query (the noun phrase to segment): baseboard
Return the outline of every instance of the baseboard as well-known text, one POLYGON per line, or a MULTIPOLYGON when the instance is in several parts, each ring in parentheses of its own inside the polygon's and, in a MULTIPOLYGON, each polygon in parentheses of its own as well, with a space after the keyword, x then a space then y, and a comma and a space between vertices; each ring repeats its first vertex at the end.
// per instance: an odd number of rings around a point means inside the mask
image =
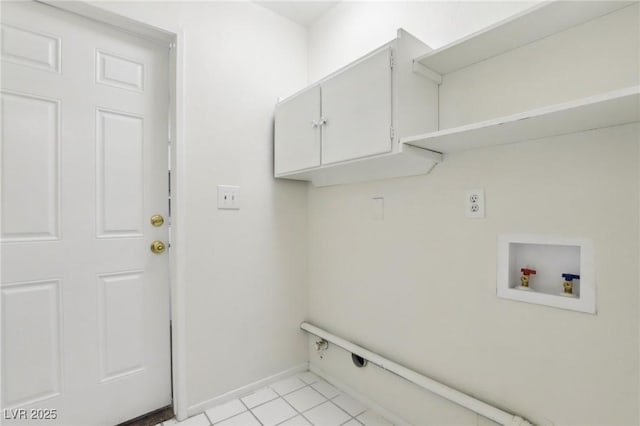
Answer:
POLYGON ((333 384, 342 391, 375 411, 397 426, 411 426, 411 424, 396 414, 383 407, 376 402, 358 392, 338 379, 325 373, 325 372, 310 362, 309 367, 310 371, 326 380, 328 382, 333 384))
POLYGON ((188 417, 201 413, 212 407, 222 404, 229 401, 246 395, 256 390, 260 389, 287 377, 291 376, 297 373, 303 372, 309 370, 309 365, 308 361, 265 378, 249 384, 208 400, 192 405, 187 408, 188 417))

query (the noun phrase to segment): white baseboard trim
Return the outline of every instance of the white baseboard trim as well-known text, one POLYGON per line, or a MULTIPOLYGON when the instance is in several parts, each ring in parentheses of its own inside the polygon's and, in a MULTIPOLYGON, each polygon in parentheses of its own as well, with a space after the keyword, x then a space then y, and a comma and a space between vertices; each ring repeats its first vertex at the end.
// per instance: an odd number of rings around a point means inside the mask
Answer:
POLYGON ((361 402, 375 411, 397 426, 411 426, 411 424, 396 414, 383 407, 376 402, 358 392, 343 382, 329 375, 312 363, 309 363, 309 370, 315 374, 321 377, 351 397, 361 402))
POLYGON ((309 369, 309 362, 305 362, 273 375, 233 390, 216 397, 192 405, 187 408, 187 413, 188 417, 201 413, 212 407, 222 404, 236 398, 244 396, 254 391, 262 388, 294 374, 306 371, 309 369))

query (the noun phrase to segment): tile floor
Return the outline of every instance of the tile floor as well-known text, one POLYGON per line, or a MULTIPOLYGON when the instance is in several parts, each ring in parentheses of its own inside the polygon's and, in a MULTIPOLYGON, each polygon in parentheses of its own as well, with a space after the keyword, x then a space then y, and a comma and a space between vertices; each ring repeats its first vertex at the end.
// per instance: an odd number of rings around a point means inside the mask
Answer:
POLYGON ((314 374, 307 371, 287 378, 240 398, 212 408, 203 413, 178 423, 175 419, 163 423, 162 426, 205 426, 216 425, 227 426, 272 426, 276 425, 289 426, 304 426, 308 425, 325 426, 393 426, 390 422, 372 410, 314 374))

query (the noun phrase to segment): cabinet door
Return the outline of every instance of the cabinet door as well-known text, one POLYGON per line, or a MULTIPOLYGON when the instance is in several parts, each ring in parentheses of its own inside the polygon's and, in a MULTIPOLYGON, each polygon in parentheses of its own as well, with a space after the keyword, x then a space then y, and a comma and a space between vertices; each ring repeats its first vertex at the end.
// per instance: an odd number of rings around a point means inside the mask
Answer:
POLYGON ((391 130, 392 120, 392 84, 391 49, 387 48, 364 59, 322 84, 322 113, 326 121, 323 127, 322 159, 323 165, 387 152, 392 150, 391 130))
POLYGON ((320 162, 320 128, 318 124, 320 117, 320 86, 315 86, 289 99, 278 104, 275 111, 275 141, 274 152, 275 174, 277 175, 319 166, 320 162))

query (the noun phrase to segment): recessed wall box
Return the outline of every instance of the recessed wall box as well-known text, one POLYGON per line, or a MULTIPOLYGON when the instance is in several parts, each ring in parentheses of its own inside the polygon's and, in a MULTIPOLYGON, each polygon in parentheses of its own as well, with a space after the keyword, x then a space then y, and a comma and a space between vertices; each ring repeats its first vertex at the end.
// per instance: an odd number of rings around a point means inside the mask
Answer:
POLYGON ((596 308, 594 274, 594 256, 593 241, 585 239, 577 239, 558 236, 519 234, 510 234, 498 236, 497 277, 497 295, 501 298, 596 314, 596 308), (536 270, 535 278, 528 287, 522 287, 521 274, 524 267, 536 270), (580 280, 574 280, 571 294, 564 292, 564 277, 568 274, 579 276, 580 280))

